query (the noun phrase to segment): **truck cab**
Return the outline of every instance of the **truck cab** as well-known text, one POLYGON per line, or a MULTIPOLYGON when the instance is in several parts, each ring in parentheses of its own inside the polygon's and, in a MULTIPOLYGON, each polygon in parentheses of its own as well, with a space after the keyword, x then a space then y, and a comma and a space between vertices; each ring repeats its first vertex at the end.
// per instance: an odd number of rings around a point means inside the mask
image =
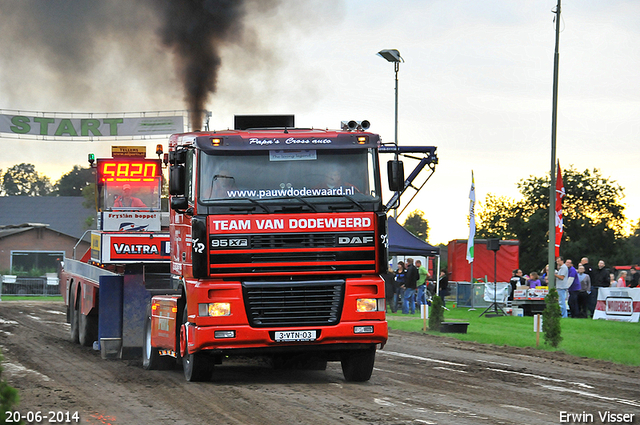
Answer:
POLYGON ((190 380, 210 379, 214 364, 231 355, 265 355, 282 364, 302 359, 326 366, 326 361, 340 361, 346 380, 363 381, 371 377, 376 349, 387 341, 384 284, 380 274, 387 269, 386 218, 382 201, 378 158, 379 136, 356 126, 352 129, 328 130, 275 127, 175 134, 169 139, 171 267, 174 287, 182 293, 182 297, 157 299, 155 311, 161 312, 151 319, 151 343, 146 364, 152 365, 158 354, 174 345, 179 347, 186 378, 190 380), (161 338, 161 319, 170 309, 176 309, 175 341, 161 338))

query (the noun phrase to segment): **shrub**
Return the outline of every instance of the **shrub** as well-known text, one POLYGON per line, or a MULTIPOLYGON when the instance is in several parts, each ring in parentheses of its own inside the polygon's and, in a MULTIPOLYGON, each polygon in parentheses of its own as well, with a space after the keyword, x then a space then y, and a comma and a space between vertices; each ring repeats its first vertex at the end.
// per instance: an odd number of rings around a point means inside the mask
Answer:
POLYGON ((439 331, 440 325, 444 320, 444 310, 442 300, 440 296, 436 295, 432 297, 432 302, 430 307, 429 322, 429 329, 432 330, 439 331))
POLYGON ((560 320, 561 318, 561 309, 560 309, 558 292, 555 288, 551 288, 545 299, 546 306, 543 312, 543 329, 545 342, 553 347, 557 347, 562 340, 560 320))
POLYGON ((0 420, 0 424, 4 424, 7 416, 5 412, 10 412, 14 410, 14 406, 18 404, 19 399, 17 390, 12 387, 1 377, 3 369, 1 365, 3 358, 0 352, 0 413, 1 415, 0 420))

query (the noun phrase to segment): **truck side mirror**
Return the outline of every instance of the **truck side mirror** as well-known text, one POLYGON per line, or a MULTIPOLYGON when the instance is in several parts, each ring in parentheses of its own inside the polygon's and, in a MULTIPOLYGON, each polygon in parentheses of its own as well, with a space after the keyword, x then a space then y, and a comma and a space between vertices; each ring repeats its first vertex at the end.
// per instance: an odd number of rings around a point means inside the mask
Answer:
POLYGON ((175 197, 175 196, 171 198, 171 208, 179 212, 184 212, 189 207, 187 199, 184 197, 175 197))
POLYGON ((168 157, 170 165, 183 164, 186 162, 186 152, 188 152, 184 149, 174 151, 170 151, 168 157))
POLYGON ((184 196, 185 192, 185 169, 184 165, 174 165, 170 166, 169 179, 169 191, 170 195, 184 196))
POLYGON ((404 190, 404 174, 403 161, 391 160, 387 162, 387 169, 389 190, 395 192, 404 190))

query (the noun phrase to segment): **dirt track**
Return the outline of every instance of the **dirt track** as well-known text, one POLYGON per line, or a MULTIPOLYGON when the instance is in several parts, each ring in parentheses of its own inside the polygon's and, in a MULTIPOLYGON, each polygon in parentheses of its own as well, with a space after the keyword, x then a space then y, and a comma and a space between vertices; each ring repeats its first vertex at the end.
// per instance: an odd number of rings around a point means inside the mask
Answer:
POLYGON ((640 369, 528 349, 511 349, 461 342, 449 338, 391 331, 389 343, 378 353, 373 378, 364 384, 344 382, 339 363, 330 363, 326 371, 275 370, 257 359, 216 366, 213 381, 205 383, 186 383, 181 371, 144 371, 140 361, 102 360, 98 352, 70 343, 63 303, 43 302, 0 302, 0 345, 5 357, 3 377, 21 392, 20 412, 78 411, 81 423, 96 424, 337 424, 546 424, 573 423, 560 414, 587 414, 585 423, 607 423, 600 419, 599 412, 634 415, 631 423, 640 424, 640 369))

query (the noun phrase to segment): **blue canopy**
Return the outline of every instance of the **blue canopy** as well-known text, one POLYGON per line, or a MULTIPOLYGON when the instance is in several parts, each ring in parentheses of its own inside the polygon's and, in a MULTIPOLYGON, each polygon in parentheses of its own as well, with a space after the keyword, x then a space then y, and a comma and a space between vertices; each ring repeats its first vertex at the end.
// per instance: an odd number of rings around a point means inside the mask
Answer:
POLYGON ((393 217, 388 217, 388 228, 389 250, 389 255, 394 256, 400 255, 403 256, 411 255, 418 256, 436 256, 440 254, 440 248, 435 247, 421 240, 398 224, 393 217))

